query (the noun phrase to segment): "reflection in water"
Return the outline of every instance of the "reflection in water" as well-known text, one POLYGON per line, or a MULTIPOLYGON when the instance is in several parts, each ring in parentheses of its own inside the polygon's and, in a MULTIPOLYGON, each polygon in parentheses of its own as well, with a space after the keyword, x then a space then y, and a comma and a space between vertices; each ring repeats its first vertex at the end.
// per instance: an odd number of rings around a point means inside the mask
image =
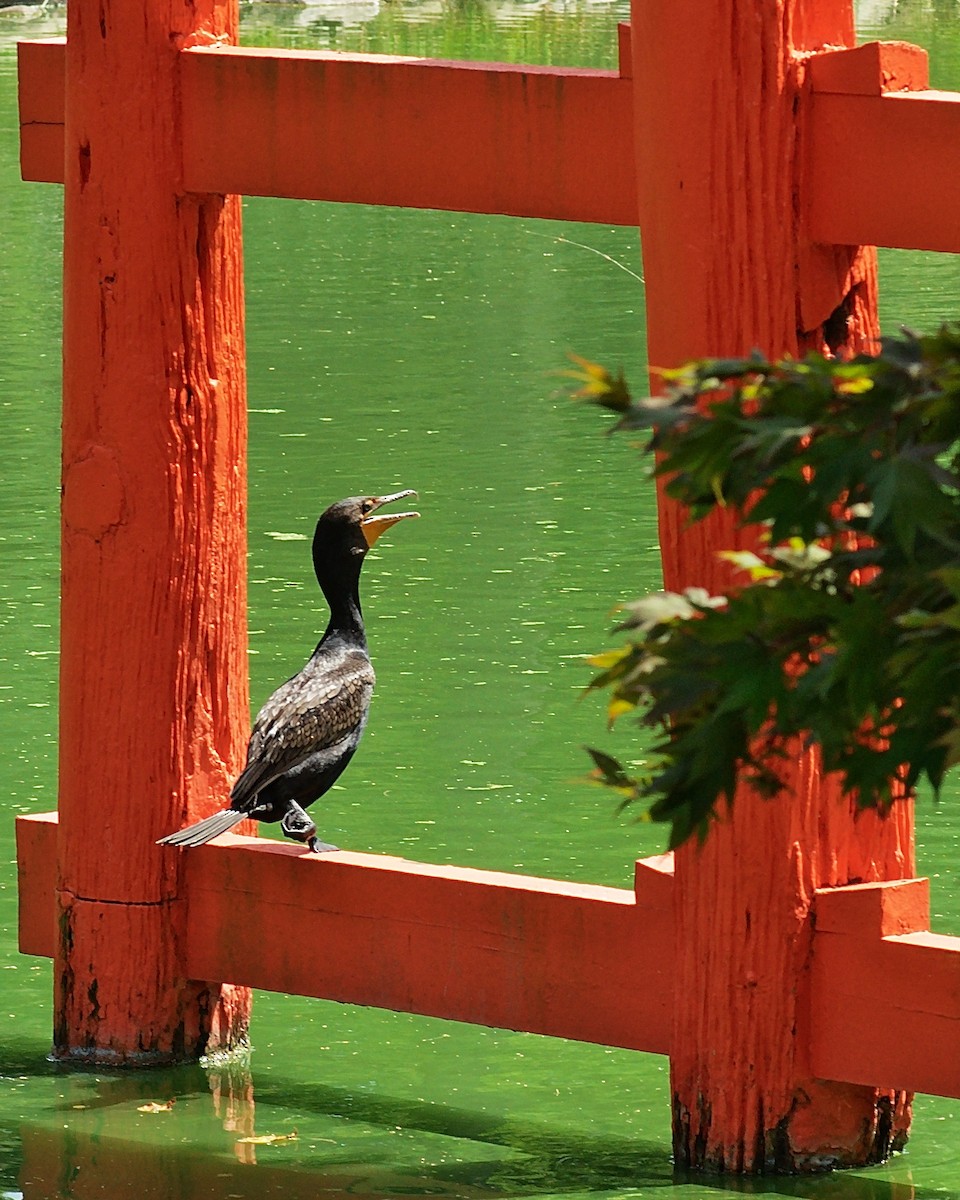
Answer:
POLYGON ((250 1165, 257 1163, 255 1143, 250 1140, 256 1136, 255 1125, 255 1107, 253 1095, 253 1081, 247 1054, 212 1056, 207 1069, 207 1077, 213 1101, 214 1114, 222 1123, 224 1131, 237 1134, 234 1151, 238 1161, 250 1165))
POLYGON ((447 1189, 416 1177, 388 1176, 372 1168, 303 1168, 303 1164, 260 1164, 253 1170, 242 1163, 200 1154, 194 1150, 182 1151, 83 1132, 58 1131, 33 1127, 24 1130, 24 1162, 21 1194, 25 1200, 75 1200, 92 1196, 121 1200, 135 1196, 148 1200, 182 1200, 229 1196, 233 1200, 258 1200, 263 1197, 282 1196, 292 1200, 302 1197, 429 1195, 468 1198, 474 1191, 457 1186, 447 1189))
POLYGON ((680 1187, 692 1197, 723 1190, 821 1200, 922 1200, 928 1192, 913 1186, 906 1171, 894 1182, 848 1173, 813 1178, 688 1180, 674 1176, 660 1149, 627 1138, 574 1136, 536 1124, 491 1120, 479 1113, 433 1104, 416 1104, 379 1095, 360 1097, 335 1088, 292 1089, 285 1115, 299 1107, 306 1126, 339 1128, 339 1137, 293 1136, 291 1128, 257 1127, 253 1077, 248 1056, 224 1057, 205 1066, 99 1079, 91 1096, 89 1075, 63 1075, 66 1093, 47 1119, 22 1126, 21 1196, 26 1200, 78 1200, 88 1197, 182 1200, 223 1196, 243 1200, 266 1197, 427 1196, 470 1200, 479 1196, 629 1192, 680 1187), (358 1129, 372 1126, 423 1135, 416 1165, 400 1171, 381 1155, 359 1158, 352 1151, 358 1129), (152 1097, 158 1110, 147 1115, 152 1097), (173 1087, 181 1096, 165 1095, 173 1087))
POLYGON ((258 1125, 249 1056, 222 1057, 206 1065, 98 1079, 87 1073, 62 1074, 63 1093, 47 1119, 22 1125, 21 1195, 25 1198, 77 1200, 81 1197, 228 1197, 373 1196, 420 1195, 464 1198, 504 1193, 529 1194, 547 1191, 599 1190, 636 1185, 667 1186, 672 1180, 660 1149, 622 1139, 574 1140, 547 1129, 492 1121, 479 1114, 427 1104, 416 1105, 382 1096, 361 1098, 329 1087, 289 1096, 282 1129, 270 1122, 277 1110, 267 1104, 268 1117, 258 1125), (371 1143, 361 1135, 368 1129, 381 1139, 388 1130, 421 1136, 415 1169, 398 1171, 382 1153, 359 1159, 353 1149, 371 1143), (299 1108, 309 1131, 299 1135, 289 1126, 290 1110, 299 1108), (340 1131, 338 1137, 319 1137, 312 1131, 323 1126, 340 1131))

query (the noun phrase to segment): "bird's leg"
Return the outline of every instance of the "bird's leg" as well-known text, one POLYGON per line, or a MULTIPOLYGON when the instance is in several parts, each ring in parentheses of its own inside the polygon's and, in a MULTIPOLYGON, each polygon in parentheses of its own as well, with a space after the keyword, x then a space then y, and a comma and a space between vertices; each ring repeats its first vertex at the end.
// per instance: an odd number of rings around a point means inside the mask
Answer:
POLYGON ((312 853, 321 853, 336 851, 339 847, 320 841, 316 835, 316 825, 302 808, 291 800, 286 812, 280 822, 284 835, 294 840, 306 843, 312 853))

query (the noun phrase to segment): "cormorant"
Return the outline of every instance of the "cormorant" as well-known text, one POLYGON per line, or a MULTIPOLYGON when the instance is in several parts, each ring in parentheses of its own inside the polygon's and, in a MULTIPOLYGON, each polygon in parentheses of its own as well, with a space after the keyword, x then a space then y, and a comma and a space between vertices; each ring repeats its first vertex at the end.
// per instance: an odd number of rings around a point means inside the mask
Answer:
POLYGON ((318 853, 337 849, 317 839, 316 826, 304 810, 332 786, 354 755, 367 721, 375 677, 368 653, 359 596, 359 578, 365 554, 384 530, 402 519, 420 515, 413 512, 374 515, 383 505, 417 493, 406 490, 383 496, 347 498, 331 506, 318 518, 311 551, 317 580, 330 609, 330 620, 322 639, 303 669, 276 690, 259 711, 249 740, 246 765, 231 790, 229 807, 161 839, 158 844, 188 847, 203 845, 245 818, 280 823, 283 833, 318 853))

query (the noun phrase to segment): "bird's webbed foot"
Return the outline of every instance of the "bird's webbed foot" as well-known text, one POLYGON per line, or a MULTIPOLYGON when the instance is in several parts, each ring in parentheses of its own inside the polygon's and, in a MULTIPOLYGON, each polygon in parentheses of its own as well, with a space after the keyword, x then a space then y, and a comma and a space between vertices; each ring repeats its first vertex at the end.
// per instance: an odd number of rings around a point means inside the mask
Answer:
POLYGON ((339 847, 329 843, 324 842, 314 836, 307 839, 308 848, 312 853, 319 854, 338 851, 339 847))
POLYGON ((316 835, 316 825, 300 806, 290 801, 288 809, 282 818, 280 823, 283 834, 293 840, 305 843, 312 853, 323 853, 336 851, 338 847, 320 840, 316 835))

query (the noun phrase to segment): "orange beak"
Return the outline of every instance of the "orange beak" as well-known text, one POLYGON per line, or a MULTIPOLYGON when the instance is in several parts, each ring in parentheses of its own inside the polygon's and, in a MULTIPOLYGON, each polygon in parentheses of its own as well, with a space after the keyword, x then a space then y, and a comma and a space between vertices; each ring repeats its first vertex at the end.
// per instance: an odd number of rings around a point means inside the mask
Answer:
POLYGON ((361 521, 361 528, 368 547, 372 547, 379 536, 389 527, 406 518, 419 517, 419 513, 415 511, 409 511, 378 515, 372 515, 375 510, 391 502, 410 496, 415 496, 416 492, 412 490, 405 490, 374 498, 374 510, 361 521))

